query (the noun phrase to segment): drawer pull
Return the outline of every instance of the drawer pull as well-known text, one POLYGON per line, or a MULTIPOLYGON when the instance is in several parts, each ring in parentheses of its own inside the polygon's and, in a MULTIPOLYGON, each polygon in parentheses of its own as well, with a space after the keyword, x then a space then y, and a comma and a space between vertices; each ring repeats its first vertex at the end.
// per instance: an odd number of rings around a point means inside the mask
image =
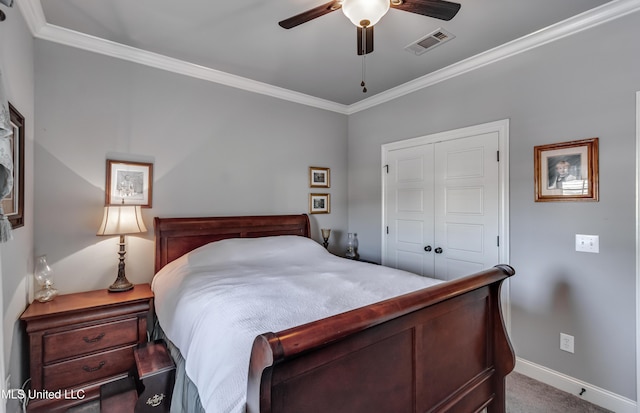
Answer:
POLYGON ((99 370, 105 365, 105 361, 101 361, 98 366, 95 367, 83 366, 82 369, 87 372, 94 372, 99 370))
POLYGON ((105 333, 104 332, 93 338, 83 337, 83 341, 87 343, 94 343, 100 341, 105 335, 105 333))

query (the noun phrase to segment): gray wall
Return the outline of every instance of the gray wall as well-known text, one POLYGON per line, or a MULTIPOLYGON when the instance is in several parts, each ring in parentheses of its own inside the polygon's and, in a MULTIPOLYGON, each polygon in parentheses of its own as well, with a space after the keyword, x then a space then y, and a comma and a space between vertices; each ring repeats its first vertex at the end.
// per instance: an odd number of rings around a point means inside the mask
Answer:
POLYGON ((353 115, 349 116, 349 229, 359 235, 362 255, 375 259, 380 257, 381 217, 380 144, 501 119, 510 119, 510 232, 511 263, 518 272, 512 280, 512 339, 518 356, 634 400, 636 399, 635 346, 635 92, 640 90, 640 57, 637 40, 640 35, 640 14, 636 13, 601 26, 552 43, 353 115), (534 203, 533 146, 580 139, 600 137, 600 202, 534 203), (600 235, 600 254, 575 253, 574 238, 576 233, 600 235), (559 332, 575 335, 575 355, 559 350, 559 332))
MULTIPOLYGON (((25 358, 22 348, 24 344, 24 335, 18 318, 26 306, 33 265, 33 247, 34 243, 33 232, 33 157, 34 117, 34 76, 33 71, 34 49, 33 38, 17 6, 9 9, 3 6, 3 10, 7 16, 6 20, 0 23, 0 70, 3 74, 8 99, 25 118, 25 208, 24 213, 25 225, 13 231, 14 239, 6 244, 0 244, 0 272, 2 281, 3 339, 3 359, 6 373, 11 375, 10 388, 20 388, 26 375, 25 358)), ((8 400, 7 411, 18 411, 17 401, 8 400)), ((1 375, 3 385, 6 375, 1 375)))
POLYGON ((330 215, 311 215, 313 238, 320 240, 319 227, 331 227, 336 233, 331 242, 334 249, 347 227, 347 193, 346 116, 175 74, 44 41, 36 41, 36 113, 35 181, 36 193, 35 222, 36 254, 46 254, 56 273, 55 283, 62 292, 75 292, 107 287, 115 278, 117 270, 117 237, 96 237, 104 206, 105 158, 154 162, 153 207, 142 212, 149 231, 146 235, 127 237, 127 276, 133 282, 149 282, 153 274, 153 217, 302 213, 308 212, 308 166, 330 167, 332 176, 332 206, 330 215))

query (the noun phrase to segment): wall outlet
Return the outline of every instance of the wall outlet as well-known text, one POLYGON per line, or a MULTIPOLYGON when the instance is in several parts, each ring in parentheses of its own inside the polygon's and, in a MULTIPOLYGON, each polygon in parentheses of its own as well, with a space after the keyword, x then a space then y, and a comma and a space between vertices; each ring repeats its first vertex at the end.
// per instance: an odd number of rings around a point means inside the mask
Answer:
POLYGON ((574 337, 570 335, 561 332, 560 337, 560 349, 564 351, 566 351, 570 353, 574 353, 574 337))

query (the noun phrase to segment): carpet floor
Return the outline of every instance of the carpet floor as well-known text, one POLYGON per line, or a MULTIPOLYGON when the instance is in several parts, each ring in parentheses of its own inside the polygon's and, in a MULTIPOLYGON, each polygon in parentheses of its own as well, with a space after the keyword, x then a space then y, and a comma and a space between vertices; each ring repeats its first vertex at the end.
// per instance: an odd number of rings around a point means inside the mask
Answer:
POLYGON ((512 371, 507 377, 506 382, 507 395, 506 406, 507 413, 613 413, 607 410, 586 401, 575 395, 570 394, 535 380, 529 377, 512 371))

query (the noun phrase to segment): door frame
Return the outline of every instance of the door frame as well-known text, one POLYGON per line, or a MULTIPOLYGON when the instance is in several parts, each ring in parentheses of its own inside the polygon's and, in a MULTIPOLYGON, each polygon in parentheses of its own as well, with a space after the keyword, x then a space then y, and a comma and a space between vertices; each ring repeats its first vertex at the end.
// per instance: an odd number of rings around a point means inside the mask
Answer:
MULTIPOLYGON (((498 132, 499 165, 498 178, 498 203, 499 207, 498 228, 498 234, 500 241, 498 250, 499 264, 510 264, 509 213, 509 118, 497 121, 426 135, 381 145, 381 175, 382 195, 381 202, 382 208, 381 245, 382 249, 381 260, 383 266, 386 262, 387 243, 386 230, 386 175, 385 168, 388 158, 388 153, 393 150, 402 149, 466 137, 486 133, 498 132)), ((507 331, 511 331, 510 292, 510 286, 508 278, 502 288, 503 313, 507 331)))
POLYGON ((637 388, 636 405, 636 411, 640 413, 640 91, 636 91, 636 96, 636 212, 636 299, 636 384, 637 388))

